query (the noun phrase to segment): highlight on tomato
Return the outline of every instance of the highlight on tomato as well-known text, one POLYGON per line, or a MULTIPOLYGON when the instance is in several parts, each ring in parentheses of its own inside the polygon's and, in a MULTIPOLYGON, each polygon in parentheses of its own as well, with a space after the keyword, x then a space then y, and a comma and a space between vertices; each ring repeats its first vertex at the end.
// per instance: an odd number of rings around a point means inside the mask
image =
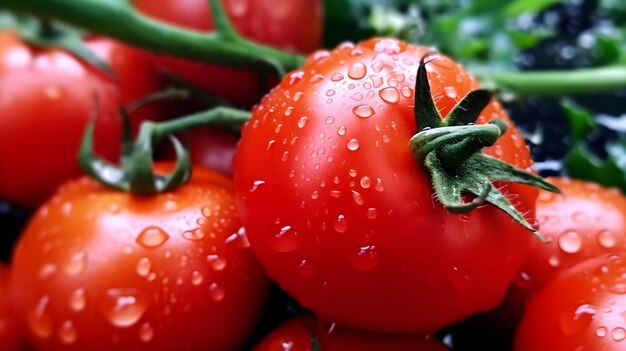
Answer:
POLYGON ((503 109, 458 63, 425 47, 418 47, 394 39, 376 38, 355 45, 346 43, 331 51, 313 54, 301 70, 293 71, 253 109, 253 117, 244 129, 235 160, 235 183, 238 206, 253 249, 266 271, 279 285, 324 321, 375 331, 397 332, 432 331, 497 305, 524 262, 533 232, 540 236, 532 226, 537 189, 528 184, 555 191, 554 187, 532 175, 529 150, 503 109))

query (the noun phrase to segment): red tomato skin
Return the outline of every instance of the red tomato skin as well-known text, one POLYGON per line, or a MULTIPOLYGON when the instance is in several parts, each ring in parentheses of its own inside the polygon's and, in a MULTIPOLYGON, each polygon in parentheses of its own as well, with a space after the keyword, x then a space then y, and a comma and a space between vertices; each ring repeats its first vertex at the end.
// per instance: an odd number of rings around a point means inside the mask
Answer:
POLYGON ((376 351, 385 350, 408 351, 444 351, 449 349, 432 337, 418 334, 381 334, 361 331, 324 324, 309 316, 302 316, 290 320, 273 331, 254 347, 252 351, 283 351, 287 349, 291 351, 313 351, 310 338, 313 334, 319 343, 322 350, 327 351, 376 351))
POLYGON ((14 314, 11 309, 12 307, 9 301, 9 278, 10 270, 4 265, 0 263, 0 345, 2 345, 2 350, 7 351, 15 351, 22 350, 23 346, 20 331, 14 314))
MULTIPOLYGON (((0 37, 0 113, 3 117, 0 121, 0 182, 0 197, 23 206, 34 207, 42 202, 53 193, 55 188, 64 181, 81 174, 77 159, 78 148, 85 126, 93 114, 94 99, 98 99, 99 108, 95 142, 97 151, 110 160, 118 160, 121 131, 120 107, 144 95, 158 91, 162 86, 155 80, 156 70, 146 68, 152 67, 149 58, 143 53, 107 39, 94 39, 87 44, 96 49, 118 74, 119 82, 63 51, 55 49, 35 49, 22 42, 16 34, 11 32, 1 32, 0 37)), ((134 126, 148 116, 141 114, 132 117, 134 126)))
POLYGON ((269 282, 252 254, 235 209, 231 181, 214 173, 197 169, 189 183, 169 193, 147 197, 135 196, 106 188, 85 177, 66 183, 53 198, 39 209, 23 234, 14 254, 12 286, 12 298, 18 311, 17 315, 37 350, 107 350, 118 347, 128 350, 237 350, 254 326, 269 293, 269 282))
MULTIPOLYGON (((309 53, 320 46, 322 32, 322 0, 275 0, 269 1, 243 0, 224 0, 224 7, 234 26, 241 35, 253 41, 296 52, 309 53)), ((260 76, 248 71, 237 69, 204 64, 166 56, 159 56, 155 58, 160 67, 200 87, 210 93, 227 99, 237 104, 249 106, 257 102, 264 92, 258 90, 260 76)), ((214 29, 214 23, 207 0, 136 0, 133 4, 142 12, 157 19, 186 28, 203 31, 210 31, 214 29)))
POLYGON ((530 298, 523 318, 517 331, 513 351, 568 351, 573 350, 606 351, 623 350, 626 336, 626 328, 623 317, 626 313, 626 297, 624 287, 624 276, 626 276, 626 263, 623 252, 617 255, 608 255, 585 261, 563 272, 530 298))
MULTIPOLYGON (((302 304, 326 321, 369 330, 387 332, 430 332, 482 310, 490 309, 499 302, 524 260, 532 235, 495 207, 485 206, 463 215, 451 214, 434 199, 430 179, 411 154, 408 144, 416 129, 413 113, 415 76, 420 59, 431 49, 413 46, 391 39, 376 38, 357 45, 344 44, 330 53, 319 52, 311 56, 302 70, 291 72, 253 111, 253 117, 245 128, 235 159, 235 183, 239 209, 254 250, 269 275, 302 304)), ((440 111, 445 116, 460 98, 479 85, 457 64, 445 56, 438 55, 427 67, 432 91, 440 111)), ((483 112, 477 123, 484 123, 496 116, 506 121, 511 127, 487 153, 522 168, 531 167, 529 150, 499 104, 493 101, 483 112)), ((504 189, 532 223, 536 190, 524 185, 507 184, 504 189)))

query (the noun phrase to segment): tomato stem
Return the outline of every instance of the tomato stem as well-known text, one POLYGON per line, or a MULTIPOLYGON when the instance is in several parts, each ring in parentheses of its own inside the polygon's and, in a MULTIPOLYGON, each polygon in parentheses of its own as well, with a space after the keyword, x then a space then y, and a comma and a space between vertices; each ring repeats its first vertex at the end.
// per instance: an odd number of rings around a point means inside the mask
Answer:
POLYGON ((217 31, 209 33, 203 33, 174 26, 150 18, 134 9, 131 1, 107 0, 0 0, 0 8, 18 12, 25 12, 66 22, 128 43, 158 53, 171 55, 221 65, 241 68, 267 74, 277 74, 298 68, 304 63, 305 58, 299 55, 252 42, 240 36, 234 29, 218 0, 210 0, 217 31))
POLYGON ((239 127, 251 117, 249 112, 223 107, 219 107, 203 112, 190 115, 169 121, 159 122, 143 122, 138 135, 134 143, 130 138, 127 114, 122 110, 122 115, 124 119, 125 131, 123 135, 121 165, 116 165, 106 161, 96 155, 93 149, 94 128, 98 109, 98 104, 96 99, 93 116, 86 129, 79 153, 79 161, 84 171, 93 178, 106 186, 140 195, 150 195, 169 191, 185 183, 190 178, 192 167, 190 157, 188 152, 174 134, 200 126, 219 124, 226 125, 230 127, 239 127), (153 173, 153 145, 165 138, 169 139, 175 150, 177 160, 175 168, 170 174, 163 175, 153 173))
POLYGON ((440 115, 433 100, 425 67, 427 63, 423 58, 418 69, 415 90, 415 117, 419 132, 410 139, 410 146, 414 157, 429 171, 437 197, 441 204, 453 213, 466 213, 486 202, 496 206, 544 241, 539 233, 509 201, 499 189, 493 186, 494 181, 514 182, 532 185, 548 191, 559 192, 557 188, 534 174, 482 153, 483 148, 494 145, 507 129, 506 123, 498 118, 486 124, 474 125, 481 112, 491 100, 492 96, 488 90, 475 90, 466 95, 445 118, 440 115), (466 202, 463 196, 468 193, 476 196, 474 200, 466 202))

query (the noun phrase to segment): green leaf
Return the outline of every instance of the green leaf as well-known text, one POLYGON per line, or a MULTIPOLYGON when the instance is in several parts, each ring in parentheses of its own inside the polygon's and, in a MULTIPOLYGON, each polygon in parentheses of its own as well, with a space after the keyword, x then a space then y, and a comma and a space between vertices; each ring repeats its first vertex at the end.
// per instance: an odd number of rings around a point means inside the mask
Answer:
POLYGON ((507 5, 504 12, 507 17, 515 17, 528 14, 532 15, 536 14, 553 5, 563 2, 563 0, 515 0, 507 5))
POLYGON ((626 193, 626 184, 625 169, 619 166, 626 164, 626 149, 622 143, 621 150, 619 153, 615 150, 613 155, 609 155, 606 160, 601 160, 582 145, 578 145, 571 149, 567 155, 564 161, 568 175, 573 178, 588 180, 609 187, 617 187, 626 193))
POLYGON ((551 37, 554 35, 554 31, 550 28, 539 28, 532 31, 509 30, 509 35, 515 46, 520 49, 529 49, 534 47, 542 41, 551 37))
POLYGON ((575 144, 584 140, 588 134, 596 129, 597 125, 591 112, 581 107, 569 99, 562 99, 561 105, 569 123, 572 139, 575 144))

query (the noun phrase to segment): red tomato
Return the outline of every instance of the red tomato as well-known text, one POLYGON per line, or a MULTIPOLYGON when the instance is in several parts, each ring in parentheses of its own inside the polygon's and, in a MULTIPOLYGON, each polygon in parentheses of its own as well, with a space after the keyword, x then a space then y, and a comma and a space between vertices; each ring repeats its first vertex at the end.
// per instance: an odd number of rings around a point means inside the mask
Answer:
MULTIPOLYGON (((523 261, 532 235, 500 210, 489 205, 462 215, 450 213, 433 198, 432 183, 409 149, 409 140, 417 131, 414 118, 414 85, 419 61, 432 49, 414 46, 392 39, 372 39, 358 45, 346 44, 330 52, 313 55, 301 70, 290 73, 253 111, 252 119, 245 128, 235 159, 235 182, 239 209, 253 249, 269 274, 289 293, 324 320, 375 331, 432 331, 479 311, 492 308, 499 302, 523 261)), ((426 68, 437 107, 444 116, 478 83, 455 62, 443 55, 435 55, 426 68)), ((494 100, 482 111, 478 124, 499 116, 511 126, 487 153, 522 168, 530 168, 529 150, 499 104, 494 100)), ((537 191, 527 186, 512 184, 501 185, 510 198, 516 198, 517 208, 532 220, 537 191)))
POLYGON ((323 324, 312 317, 305 316, 292 319, 269 334, 258 344, 254 347, 253 351, 314 351, 312 344, 312 337, 316 338, 321 350, 328 351, 377 351, 384 350, 407 351, 444 351, 450 349, 431 337, 417 334, 380 334, 355 330, 323 324))
POLYGON ((233 350, 240 346, 254 326, 268 294, 270 285, 253 256, 236 212, 231 181, 214 173, 197 169, 189 183, 171 192, 149 197, 135 196, 103 187, 88 178, 70 182, 60 188, 59 192, 37 212, 23 234, 14 254, 12 286, 19 317, 38 350, 108 350, 118 347, 128 350, 233 350))
POLYGON ((0 345, 2 345, 2 350, 7 351, 15 351, 20 350, 20 336, 14 314, 10 310, 11 307, 9 302, 8 295, 9 269, 0 263, 0 345))
POLYGON ((618 256, 601 257, 584 262, 562 273, 531 298, 528 303, 526 311, 516 335, 514 347, 514 351, 557 351, 586 350, 590 351, 613 350, 623 350, 626 342, 626 325, 623 318, 626 313, 626 263, 623 253, 618 256))
MULTIPOLYGON (((161 85, 157 79, 155 70, 144 53, 108 39, 94 39, 88 43, 118 74, 118 80, 113 79, 63 50, 33 48, 22 42, 16 34, 4 31, 0 36, 0 116, 0 170, 0 197, 21 205, 34 207, 50 196, 56 187, 64 181, 81 174, 76 155, 84 128, 93 113, 94 97, 98 98, 100 107, 96 132, 96 150, 112 161, 118 159, 121 120, 118 111, 121 106, 160 89, 161 85)), ((146 115, 133 116, 136 125, 146 115)))
MULTIPOLYGON (((320 45, 322 30, 322 0, 273 0, 269 1, 247 0, 223 0, 224 7, 232 22, 241 35, 251 40, 283 49, 306 53, 316 50, 320 45)), ((242 105, 253 105, 266 91, 259 91, 259 76, 247 71, 204 64, 176 58, 161 56, 156 59, 160 67, 177 75, 211 93, 242 105)), ((214 24, 207 0, 135 0, 133 4, 141 11, 153 17, 183 27, 204 31, 214 30, 214 24)))

